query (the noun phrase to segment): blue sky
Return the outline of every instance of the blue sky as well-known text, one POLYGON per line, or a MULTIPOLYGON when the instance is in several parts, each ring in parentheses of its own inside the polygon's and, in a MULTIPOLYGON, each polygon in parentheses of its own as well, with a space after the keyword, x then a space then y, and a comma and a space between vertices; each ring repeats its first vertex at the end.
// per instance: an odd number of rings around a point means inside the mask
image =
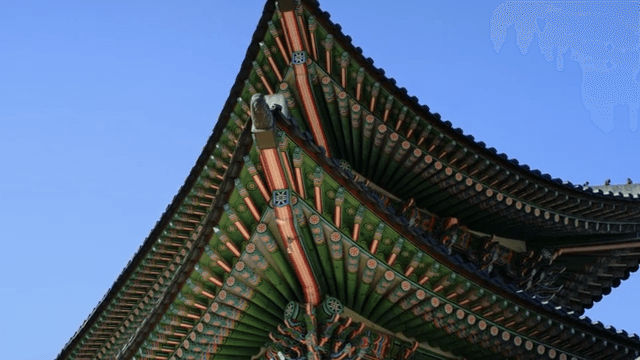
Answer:
MULTIPOLYGON (((230 90, 264 5, 260 0, 165 2, 0 1, 0 205, 0 237, 5 259, 0 263, 0 346, 6 359, 37 360, 53 358, 89 315, 143 241, 182 184, 209 135, 230 90)), ((639 183, 638 162, 640 132, 630 130, 627 106, 615 106, 613 130, 606 132, 594 122, 581 97, 582 71, 578 62, 566 59, 563 71, 557 71, 555 61, 545 61, 535 37, 527 55, 520 53, 512 26, 499 53, 495 53, 490 35, 490 19, 501 1, 351 1, 323 0, 321 5, 375 64, 432 109, 466 132, 525 164, 574 183, 602 184, 606 178, 620 184, 629 177, 639 183)), ((640 333, 633 300, 640 294, 640 279, 632 277, 587 315, 632 332, 640 333)))

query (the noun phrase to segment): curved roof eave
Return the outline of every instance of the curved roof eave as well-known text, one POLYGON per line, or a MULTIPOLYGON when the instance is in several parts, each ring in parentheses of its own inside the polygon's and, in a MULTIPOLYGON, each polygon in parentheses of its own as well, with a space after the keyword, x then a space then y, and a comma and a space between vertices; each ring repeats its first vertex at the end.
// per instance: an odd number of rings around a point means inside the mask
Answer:
MULTIPOLYGON (((369 74, 377 80, 387 91, 403 101, 405 105, 410 106, 412 110, 426 118, 442 132, 454 140, 464 145, 479 155, 506 169, 556 191, 561 191, 567 194, 587 200, 593 200, 622 205, 635 204, 640 205, 640 194, 630 195, 604 191, 598 187, 587 187, 559 179, 535 169, 531 169, 528 165, 519 163, 517 159, 509 158, 505 153, 499 153, 494 147, 488 147, 483 141, 476 141, 472 135, 467 134, 460 128, 454 128, 452 123, 447 120, 442 120, 440 114, 431 112, 428 106, 420 103, 417 97, 409 95, 406 89, 397 85, 395 79, 386 77, 384 69, 375 67, 373 59, 365 57, 361 48, 353 45, 351 37, 343 33, 340 25, 330 20, 330 13, 321 10, 318 1, 312 0, 302 0, 316 15, 316 20, 328 29, 334 29, 334 39, 340 43, 361 66, 368 70, 369 74)), ((639 188, 640 184, 634 184, 639 188)))
POLYGON ((109 306, 114 298, 130 277, 133 272, 139 265, 145 256, 149 252, 172 217, 188 195, 206 164, 230 119, 229 115, 235 106, 244 86, 244 81, 253 70, 252 61, 260 50, 259 43, 268 30, 267 22, 272 18, 275 11, 275 2, 267 1, 237 76, 212 132, 185 181, 147 237, 102 299, 56 357, 57 360, 66 359, 71 353, 76 345, 109 306))

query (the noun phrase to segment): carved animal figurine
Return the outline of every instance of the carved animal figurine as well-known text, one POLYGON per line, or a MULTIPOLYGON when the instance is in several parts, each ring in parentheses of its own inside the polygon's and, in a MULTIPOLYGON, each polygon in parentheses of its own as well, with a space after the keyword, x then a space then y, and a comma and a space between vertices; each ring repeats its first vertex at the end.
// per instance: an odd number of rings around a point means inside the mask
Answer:
POLYGON ((251 107, 251 117, 253 122, 253 126, 254 130, 269 130, 273 128, 274 124, 274 119, 270 109, 270 107, 267 103, 263 94, 256 94, 252 96, 250 105, 251 107))

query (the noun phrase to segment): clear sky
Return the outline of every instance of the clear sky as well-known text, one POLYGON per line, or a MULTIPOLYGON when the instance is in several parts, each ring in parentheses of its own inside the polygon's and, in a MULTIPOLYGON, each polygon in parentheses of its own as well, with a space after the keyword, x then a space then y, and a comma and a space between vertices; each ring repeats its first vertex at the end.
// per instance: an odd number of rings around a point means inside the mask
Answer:
MULTIPOLYGON (((264 5, 262 0, 156 2, 136 1, 24 1, 0 1, 0 237, 3 259, 0 263, 0 358, 24 360, 43 360, 55 357, 108 290, 179 189, 208 138, 237 73, 264 5)), ((468 133, 531 167, 575 183, 623 183, 628 177, 639 183, 638 161, 640 133, 631 129, 627 105, 614 106, 613 127, 605 128, 593 120, 583 98, 583 63, 566 57, 562 71, 558 71, 555 59, 548 61, 540 50, 536 32, 527 54, 523 56, 512 25, 497 54, 491 36, 492 13, 503 1, 352 1, 323 0, 321 5, 375 64, 432 109, 468 133)), ((640 293, 640 278, 630 279, 586 315, 638 334, 637 298, 640 293)), ((596 44, 616 43, 616 39, 589 39, 596 44)), ((605 82, 598 84, 607 92, 616 87, 605 82)), ((630 66, 638 65, 637 49, 630 66)))

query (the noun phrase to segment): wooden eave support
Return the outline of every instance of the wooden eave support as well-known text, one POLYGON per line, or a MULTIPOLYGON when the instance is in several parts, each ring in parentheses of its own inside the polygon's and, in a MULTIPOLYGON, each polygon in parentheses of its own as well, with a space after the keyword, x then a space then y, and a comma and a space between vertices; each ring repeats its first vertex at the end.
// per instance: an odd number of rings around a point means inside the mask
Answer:
MULTIPOLYGON (((411 148, 411 144, 408 140, 403 140, 394 155, 393 160, 382 176, 379 174, 375 174, 375 178, 376 182, 383 186, 388 186, 391 184, 388 183, 392 176, 397 173, 398 167, 402 165, 403 161, 407 156, 411 148)), ((383 134, 384 132, 378 126, 378 131, 374 140, 374 151, 379 146, 378 141, 381 145, 382 139, 378 140, 378 134, 383 134)), ((369 176, 373 176, 374 174, 368 174, 369 176)))
POLYGON ((242 183, 240 177, 235 180, 235 186, 243 200, 253 217, 256 222, 260 221, 261 213, 257 206, 242 183))
MULTIPOLYGON (((287 247, 289 257, 299 281, 302 285, 306 302, 317 306, 321 300, 319 286, 311 268, 308 258, 302 246, 296 226, 292 207, 290 203, 290 186, 287 180, 282 162, 277 146, 274 118, 261 95, 252 98, 253 115, 252 113, 253 123, 254 142, 260 150, 260 161, 264 170, 268 185, 274 195, 273 202, 274 210, 277 220, 277 226, 281 236, 287 247)), ((283 11, 283 17, 290 28, 292 12, 283 11)), ((295 31, 288 29, 294 47, 298 46, 295 31)), ((285 1, 284 3, 292 4, 285 1)))
POLYGON ((260 42, 259 45, 263 53, 267 59, 277 78, 279 82, 282 82, 283 78, 283 77, 277 64, 276 63, 274 58, 269 49, 264 43, 265 42, 260 42))
POLYGON ((321 167, 317 166, 314 172, 314 178, 313 182, 314 186, 314 203, 317 211, 322 214, 324 209, 323 206, 323 202, 322 185, 324 177, 323 171, 321 167))
POLYGON ((314 97, 313 92, 309 78, 309 74, 304 43, 306 42, 306 36, 304 26, 301 30, 296 13, 296 6, 293 0, 280 0, 278 5, 282 15, 281 19, 284 31, 288 40, 290 41, 292 54, 292 64, 294 71, 296 84, 301 100, 306 119, 310 126, 311 131, 317 144, 325 149, 327 156, 331 157, 331 151, 314 97))
POLYGON ((332 75, 332 51, 334 44, 334 42, 333 35, 329 34, 325 37, 323 44, 325 48, 325 66, 326 70, 329 75, 332 75))
POLYGON ((282 162, 284 168, 287 181, 290 186, 295 190, 295 179, 294 177, 290 159, 287 151, 288 147, 288 140, 284 133, 285 132, 279 132, 278 137, 278 148, 280 152, 280 158, 282 162))
POLYGON ((253 61, 252 65, 255 73, 261 81, 267 91, 270 95, 274 94, 274 91, 270 83, 257 61, 253 61))
POLYGON ((347 52, 343 52, 341 56, 340 66, 341 68, 340 76, 341 80, 341 87, 344 89, 348 88, 347 87, 347 78, 348 74, 347 74, 349 63, 349 55, 347 52))
POLYGON ((315 18, 315 16, 311 15, 310 15, 308 19, 308 31, 309 31, 311 47, 311 51, 314 61, 318 62, 318 54, 317 45, 316 32, 317 26, 315 18))
POLYGON ((393 107, 394 99, 393 95, 389 94, 387 98, 385 103, 382 121, 386 124, 388 122, 388 118, 391 111, 393 107))
POLYGON ((271 196, 257 170, 250 157, 247 154, 244 158, 244 163, 247 170, 252 177, 252 179, 256 184, 257 187, 262 195, 264 199, 267 203, 271 200, 271 196))
POLYGON ((295 177, 294 184, 293 188, 297 191, 298 195, 303 199, 306 199, 305 180, 302 171, 302 165, 303 161, 302 148, 296 147, 293 153, 293 164, 295 177))
POLYGON ((275 25, 272 21, 268 21, 268 27, 270 32, 272 36, 275 40, 276 44, 285 63, 288 64, 290 63, 290 59, 288 55, 288 51, 285 48, 281 38, 278 30, 275 25))
POLYGON ((343 187, 339 187, 336 193, 336 196, 334 202, 334 225, 339 229, 341 229, 342 225, 342 209, 344 202, 345 192, 345 188, 343 187))
POLYGON ((352 230, 351 237, 354 241, 358 241, 359 238, 361 225, 362 223, 365 210, 364 206, 360 205, 357 210, 355 216, 352 230))
POLYGON ((311 53, 311 47, 309 43, 307 31, 308 31, 308 26, 305 26, 303 15, 304 8, 299 3, 295 8, 295 12, 298 23, 297 23, 300 34, 302 38, 304 49, 307 53, 311 53))
POLYGON ((341 157, 347 156, 345 148, 347 144, 344 139, 344 129, 345 124, 341 122, 335 88, 336 86, 330 76, 323 75, 322 73, 320 81, 320 86, 324 95, 323 101, 326 107, 332 128, 333 134, 333 138, 336 139, 339 152, 341 157))
MULTIPOLYGON (((231 208, 229 204, 224 204, 224 210, 227 216, 237 229, 245 240, 249 240, 250 236, 249 230, 237 215, 233 209, 231 208)), ((231 246, 230 250, 233 251, 232 249, 235 245, 227 238, 223 238, 222 241, 227 245, 231 246)), ((239 251, 235 248, 234 254, 239 257, 239 251)))

